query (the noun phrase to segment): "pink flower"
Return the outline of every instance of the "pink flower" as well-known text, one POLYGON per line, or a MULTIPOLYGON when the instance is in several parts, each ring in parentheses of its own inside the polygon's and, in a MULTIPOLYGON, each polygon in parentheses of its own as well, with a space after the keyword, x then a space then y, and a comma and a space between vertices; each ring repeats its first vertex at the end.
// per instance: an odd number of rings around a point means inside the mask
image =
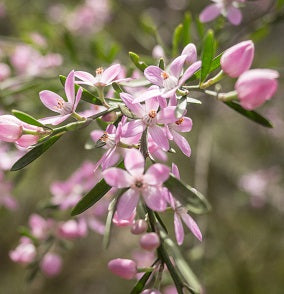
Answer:
POLYGON ((150 135, 154 142, 164 150, 169 150, 169 143, 163 127, 159 126, 162 124, 172 123, 176 120, 175 113, 175 107, 171 106, 164 108, 158 111, 159 107, 159 103, 157 98, 151 98, 145 101, 145 104, 135 103, 132 96, 126 93, 120 93, 121 98, 129 109, 136 115, 137 119, 133 120, 126 124, 123 128, 123 135, 126 137, 136 136, 134 135, 141 134, 147 128, 150 135))
POLYGON ((185 61, 195 58, 193 56, 189 57, 187 50, 189 48, 185 48, 185 54, 178 57, 170 64, 168 70, 163 70, 157 66, 149 66, 145 69, 144 74, 145 76, 150 82, 159 87, 159 89, 155 89, 147 92, 143 95, 138 96, 133 102, 141 102, 156 96, 161 96, 164 98, 169 98, 173 96, 179 87, 180 87, 199 69, 201 65, 200 61, 195 62, 187 68, 183 74, 182 73, 183 68, 185 61))
POLYGON ((61 270, 62 266, 62 257, 57 254, 48 252, 43 258, 40 264, 40 267, 44 274, 45 274, 50 277, 53 277, 59 274, 61 270))
POLYGON ((0 206, 3 206, 8 209, 12 211, 16 211, 17 210, 19 206, 17 201, 12 195, 12 183, 8 181, 6 181, 4 177, 4 173, 0 170, 0 206))
MULTIPOLYGON (((184 238, 184 231, 182 223, 182 220, 185 224, 191 231, 199 241, 202 241, 202 235, 200 230, 197 224, 193 219, 188 213, 186 208, 182 207, 180 203, 174 199, 174 198, 170 192, 169 195, 169 202, 171 206, 174 211, 174 226, 176 238, 178 245, 182 245, 184 238)), ((180 179, 179 172, 177 167, 174 163, 172 166, 172 171, 176 178, 180 179)))
POLYGON ((153 233, 147 233, 143 235, 140 239, 140 245, 143 249, 148 251, 152 251, 156 249, 160 246, 160 241, 159 237, 156 233, 152 232, 153 233))
POLYGON ((205 23, 213 20, 219 16, 221 14, 226 17, 228 18, 229 22, 233 24, 234 25, 238 25, 240 24, 242 20, 242 16, 241 12, 238 8, 239 4, 245 2, 245 0, 213 0, 211 1, 216 3, 212 4, 206 7, 201 13, 199 17, 200 21, 205 23))
POLYGON ((181 132, 187 132, 191 131, 192 127, 192 120, 189 118, 184 116, 174 121, 176 122, 167 125, 167 130, 168 130, 167 134, 169 139, 174 141, 185 155, 189 157, 191 154, 191 149, 189 144, 185 138, 178 133, 181 132))
POLYGON ((187 56, 185 62, 188 64, 192 64, 197 61, 197 51, 196 47, 193 43, 189 43, 189 44, 185 46, 181 54, 181 55, 185 55, 187 56))
POLYGON ((11 75, 11 71, 9 66, 8 65, 4 63, 0 63, 0 82, 5 80, 6 79, 11 75))
POLYGON ((119 168, 110 168, 104 171, 103 174, 105 181, 111 186, 119 188, 129 188, 119 199, 117 206, 118 219, 128 219, 135 210, 139 200, 139 196, 142 195, 145 202, 146 202, 147 206, 156 211, 164 211, 166 208, 166 203, 165 199, 166 195, 166 191, 162 186, 163 182, 169 177, 169 169, 167 166, 160 164, 153 164, 144 175, 144 167, 145 161, 141 153, 138 150, 132 149, 126 153, 124 163, 126 171, 119 168))
POLYGON ((117 258, 119 259, 114 259, 109 262, 108 265, 109 270, 114 274, 124 279, 125 279, 129 280, 134 278, 136 276, 137 270, 136 264, 133 260, 127 259, 123 259, 117 258))
POLYGON ((251 110, 263 104, 266 100, 270 100, 275 93, 277 89, 278 85, 277 78, 279 77, 279 73, 275 70, 263 69, 254 69, 245 72, 239 77, 235 85, 235 89, 236 89, 241 106, 246 109, 251 110))
POLYGON ((36 250, 35 246, 31 243, 30 239, 24 237, 20 239, 20 244, 13 250, 9 252, 9 257, 10 255, 11 260, 17 263, 24 264, 24 265, 33 262, 36 256, 36 250))
POLYGON ((55 125, 59 124, 65 120, 69 117, 74 113, 81 98, 82 92, 82 88, 79 89, 75 96, 75 80, 74 71, 71 71, 68 75, 65 84, 65 90, 66 96, 68 101, 67 102, 60 96, 52 91, 46 90, 40 92, 39 95, 42 102, 46 107, 55 112, 59 113, 59 115, 50 117, 44 118, 40 120, 42 123, 55 125))
POLYGON ((249 69, 252 63, 254 56, 254 45, 252 41, 248 40, 249 41, 244 41, 237 44, 231 47, 225 51, 221 58, 221 59, 220 63, 223 70, 226 74, 233 78, 238 77, 243 73, 249 69))
POLYGON ((22 135, 23 131, 23 127, 21 121, 11 115, 1 115, 0 118, 0 140, 6 142, 16 142, 22 135))
POLYGON ((74 239, 84 237, 87 235, 87 225, 85 221, 86 220, 80 219, 78 221, 74 220, 70 220, 63 223, 59 226, 59 230, 58 231, 59 236, 65 239, 74 239))
POLYGON ((49 231, 52 227, 53 225, 53 221, 50 219, 46 220, 39 215, 36 214, 32 214, 29 219, 29 225, 31 229, 32 235, 41 240, 43 240, 47 238, 47 235, 49 231))
POLYGON ((135 210, 134 210, 131 216, 127 219, 121 219, 118 217, 117 210, 114 214, 113 220, 112 220, 115 225, 119 227, 123 227, 130 226, 133 224, 135 218, 136 212, 135 210))
POLYGON ((74 76, 82 81, 76 83, 80 84, 84 84, 90 86, 103 87, 110 85, 114 82, 118 82, 122 80, 116 80, 116 78, 119 74, 122 69, 121 65, 119 64, 115 64, 104 70, 102 67, 97 68, 96 71, 96 76, 84 71, 76 71, 74 76))

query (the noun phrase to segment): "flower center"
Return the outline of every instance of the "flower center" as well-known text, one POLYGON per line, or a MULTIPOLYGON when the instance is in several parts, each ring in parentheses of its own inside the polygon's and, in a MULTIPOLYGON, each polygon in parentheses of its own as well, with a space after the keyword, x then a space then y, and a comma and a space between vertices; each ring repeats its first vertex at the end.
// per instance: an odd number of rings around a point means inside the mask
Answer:
POLYGON ((169 78, 169 74, 167 72, 163 71, 161 74, 162 79, 165 80, 169 78))
POLYGON ((176 124, 177 125, 181 125, 183 123, 184 119, 183 117, 179 119, 175 122, 176 124))
POLYGON ((96 69, 96 75, 102 75, 102 74, 104 71, 103 67, 100 67, 96 69))
POLYGON ((62 116, 63 115, 70 114, 72 111, 72 104, 69 102, 65 102, 60 99, 57 99, 57 105, 55 106, 56 110, 58 110, 62 116))
POLYGON ((156 117, 157 113, 155 110, 150 110, 148 116, 153 119, 154 118, 156 117))
POLYGON ((133 183, 132 188, 134 188, 136 190, 141 191, 145 189, 146 187, 146 185, 143 180, 143 176, 136 178, 134 184, 133 183))
POLYGON ((114 134, 110 134, 106 132, 104 132, 104 133, 100 138, 98 141, 105 143, 105 144, 108 148, 112 148, 115 144, 115 136, 114 134))
POLYGON ((152 125, 156 123, 156 121, 157 111, 155 110, 150 110, 148 114, 144 116, 143 121, 146 125, 152 125))

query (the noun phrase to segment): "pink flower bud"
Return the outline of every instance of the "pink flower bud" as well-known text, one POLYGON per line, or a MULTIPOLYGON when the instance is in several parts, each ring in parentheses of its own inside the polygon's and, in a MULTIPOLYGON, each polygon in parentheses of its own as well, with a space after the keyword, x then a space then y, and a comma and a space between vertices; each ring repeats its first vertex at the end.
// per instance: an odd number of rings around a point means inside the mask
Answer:
POLYGON ((163 58, 165 57, 165 53, 163 49, 160 45, 157 45, 153 48, 152 53, 153 58, 160 59, 158 58, 163 58))
POLYGON ((20 240, 20 244, 13 250, 9 252, 9 255, 12 261, 13 261, 20 264, 27 264, 31 263, 34 259, 36 255, 36 249, 34 245, 32 244, 28 238, 23 238, 20 240))
POLYGON ((4 115, 0 116, 0 140, 7 142, 14 142, 18 140, 21 137, 23 129, 21 124, 19 120, 13 116, 11 115, 4 115))
POLYGON ((186 62, 186 63, 191 64, 193 64, 197 59, 197 52, 196 47, 193 43, 189 43, 183 50, 181 54, 182 55, 187 55, 186 62))
POLYGON ((131 233, 137 235, 141 234, 145 232, 146 232, 147 228, 147 222, 145 220, 141 219, 140 219, 136 221, 135 221, 132 226, 131 229, 131 233))
POLYGON ((62 266, 62 258, 58 255, 54 253, 47 253, 43 258, 40 264, 40 267, 41 269, 47 276, 52 277, 57 275, 60 273, 62 266))
POLYGON ((70 220, 60 225, 59 230, 59 236, 66 239, 74 239, 86 236, 87 234, 87 227, 86 222, 82 219, 78 220, 80 221, 72 220, 70 220))
POLYGON ((226 74, 233 78, 238 77, 243 73, 249 69, 252 63, 254 56, 254 45, 252 41, 248 40, 249 41, 244 41, 237 44, 226 50, 222 56, 221 59, 220 63, 223 70, 226 74))
POLYGON ((278 85, 277 78, 279 77, 279 73, 277 71, 266 69, 254 69, 246 72, 241 75, 235 84, 235 88, 237 92, 241 105, 246 109, 251 110, 259 106, 265 102, 265 101, 270 99, 275 93, 277 89, 278 85))
POLYGON ((136 276, 137 270, 136 264, 133 260, 127 259, 121 259, 120 258, 112 260, 108 263, 108 267, 111 272, 116 275, 124 279, 125 279, 129 280, 134 278, 136 276))
POLYGON ((143 235, 140 240, 140 246, 144 249, 149 251, 153 251, 154 250, 160 246, 160 241, 159 236, 155 233, 148 233, 144 235, 143 235))
POLYGON ((119 227, 124 227, 132 225, 136 214, 135 210, 129 217, 130 218, 124 219, 120 219, 118 216, 118 215, 117 211, 116 211, 113 218, 113 224, 114 224, 119 227))

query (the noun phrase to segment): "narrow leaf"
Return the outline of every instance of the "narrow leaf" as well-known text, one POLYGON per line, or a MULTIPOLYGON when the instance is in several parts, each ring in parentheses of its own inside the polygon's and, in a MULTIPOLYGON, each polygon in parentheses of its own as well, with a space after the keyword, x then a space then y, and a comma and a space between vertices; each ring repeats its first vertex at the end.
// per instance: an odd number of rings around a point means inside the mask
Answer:
POLYGON ((175 29, 173 36, 172 45, 172 55, 175 56, 179 53, 179 47, 182 39, 183 29, 183 25, 181 24, 179 24, 175 29))
POLYGON ((64 134, 60 133, 56 135, 51 137, 50 139, 41 143, 35 147, 27 153, 21 158, 12 166, 11 171, 14 171, 19 170, 23 168, 32 162, 39 157, 51 147, 51 146, 64 134))
POLYGON ((46 126, 41 123, 33 117, 32 116, 21 111, 16 110, 12 110, 13 115, 20 120, 26 123, 31 125, 45 128, 46 126))
POLYGON ((226 105, 247 118, 265 127, 272 128, 273 128, 273 126, 269 120, 268 120, 258 113, 254 111, 250 111, 243 108, 239 103, 232 101, 228 102, 224 102, 226 105))
POLYGON ((188 12, 186 12, 184 17, 183 24, 183 32, 182 34, 183 46, 186 46, 189 42, 190 44, 191 39, 190 28, 192 20, 191 14, 188 12))
POLYGON ((116 206, 118 198, 114 198, 110 203, 108 209, 108 213, 106 222, 105 226, 105 230, 103 240, 103 246, 105 249, 108 248, 110 240, 110 236, 112 224, 112 220, 116 209, 116 206))
POLYGON ((203 41, 203 50, 201 56, 202 61, 201 70, 201 75, 200 82, 203 82, 207 77, 210 71, 211 66, 212 62, 215 52, 215 43, 214 34, 212 30, 208 30, 203 41))
POLYGON ((177 118, 181 118, 184 114, 187 107, 187 97, 185 96, 183 97, 182 98, 178 100, 178 104, 175 110, 175 115, 177 118))
POLYGON ((147 68, 147 64, 145 62, 141 61, 140 60, 139 54, 138 56, 137 54, 133 52, 129 52, 129 54, 130 58, 133 63, 140 71, 145 72, 143 71, 147 68))
POLYGON ((119 83, 114 82, 113 81, 112 86, 114 90, 115 91, 119 94, 123 92, 123 91, 119 85, 117 84, 119 83))
POLYGON ((210 209, 210 205, 209 203, 203 195, 195 189, 190 186, 185 184, 174 176, 172 173, 169 178, 164 184, 169 190, 175 198, 176 198, 190 211, 197 214, 205 213, 209 211, 210 209))
POLYGON ((146 284, 152 273, 153 272, 146 272, 142 277, 136 284, 135 286, 130 293, 131 294, 138 294, 142 292, 146 284))
POLYGON ((165 68, 165 63, 163 58, 161 57, 158 64, 158 67, 162 69, 163 71, 165 68))

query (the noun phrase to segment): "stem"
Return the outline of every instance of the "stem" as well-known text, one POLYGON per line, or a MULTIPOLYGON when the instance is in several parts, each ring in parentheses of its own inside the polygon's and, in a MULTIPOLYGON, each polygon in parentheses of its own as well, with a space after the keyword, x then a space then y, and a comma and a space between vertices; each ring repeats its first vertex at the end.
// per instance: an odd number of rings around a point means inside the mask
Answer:
POLYGON ((97 92, 98 90, 99 97, 98 97, 101 102, 102 102, 103 106, 107 107, 105 108, 110 108, 110 105, 105 101, 104 92, 104 87, 99 87, 101 86, 97 87, 97 92))
POLYGON ((205 89, 215 84, 221 80, 222 78, 223 80, 224 74, 222 70, 219 73, 212 78, 205 82, 206 83, 201 83, 200 87, 201 89, 205 89))
POLYGON ((227 93, 218 93, 214 91, 206 90, 204 92, 209 95, 215 97, 220 101, 227 102, 238 99, 238 96, 236 91, 232 91, 227 93))
POLYGON ((86 118, 79 115, 79 114, 74 111, 72 114, 72 117, 76 119, 78 121, 82 121, 86 120, 86 118))
POLYGON ((151 272, 155 269, 152 267, 145 267, 141 268, 138 268, 137 271, 138 273, 145 272, 151 272))

